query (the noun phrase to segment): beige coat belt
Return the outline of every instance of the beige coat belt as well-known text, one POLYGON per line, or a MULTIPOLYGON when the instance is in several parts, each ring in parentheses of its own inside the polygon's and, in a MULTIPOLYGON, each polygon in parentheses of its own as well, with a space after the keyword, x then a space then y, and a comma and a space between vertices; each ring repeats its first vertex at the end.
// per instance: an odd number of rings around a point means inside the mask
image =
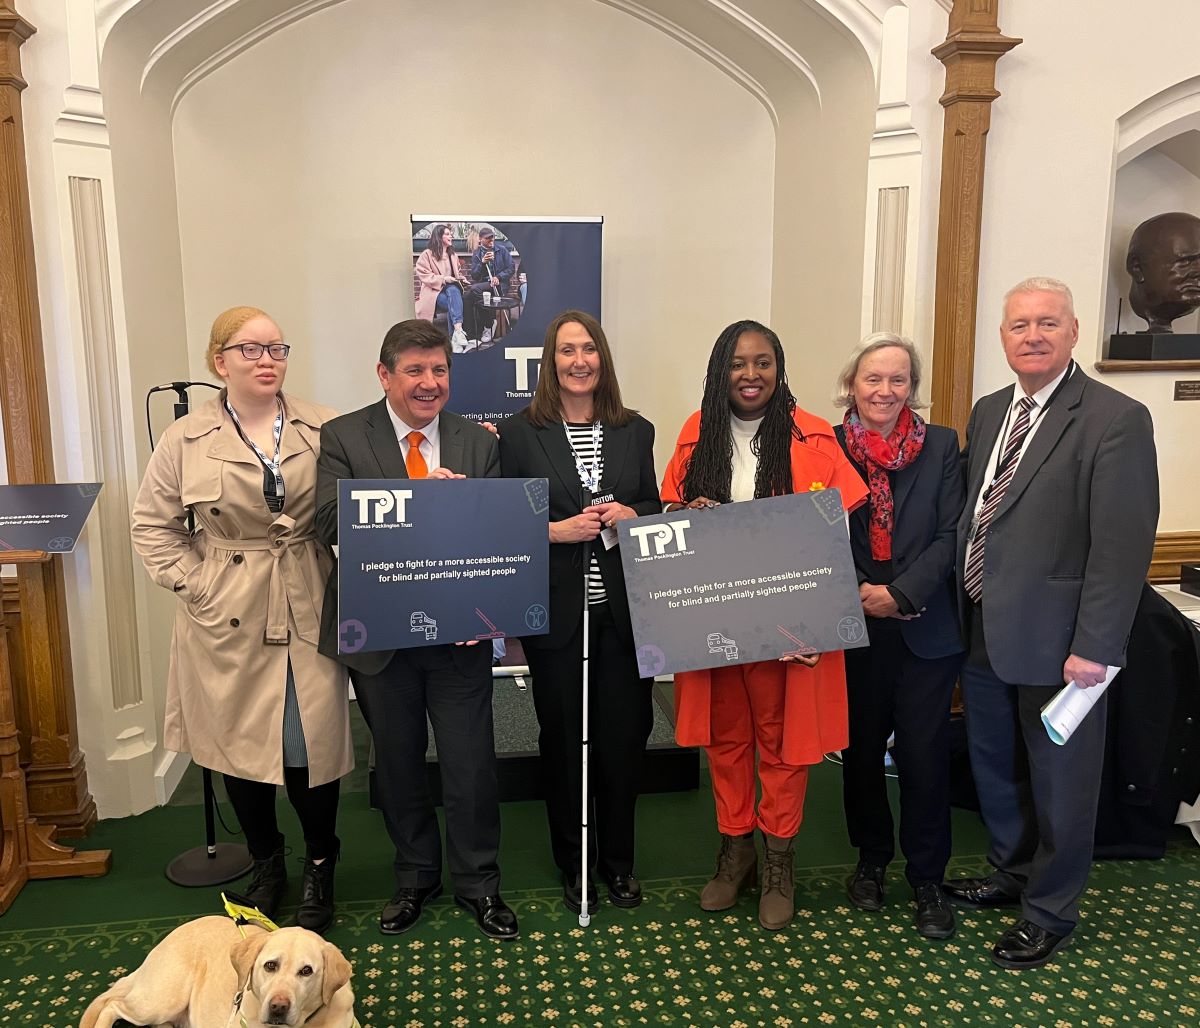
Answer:
POLYGON ((281 515, 268 528, 266 537, 244 539, 208 537, 205 542, 207 551, 269 551, 274 559, 270 575, 264 643, 271 645, 288 645, 290 641, 289 608, 300 636, 314 641, 319 636, 319 616, 306 582, 298 557, 291 550, 291 546, 315 540, 317 536, 312 532, 301 534, 294 532, 295 520, 286 515, 281 515))

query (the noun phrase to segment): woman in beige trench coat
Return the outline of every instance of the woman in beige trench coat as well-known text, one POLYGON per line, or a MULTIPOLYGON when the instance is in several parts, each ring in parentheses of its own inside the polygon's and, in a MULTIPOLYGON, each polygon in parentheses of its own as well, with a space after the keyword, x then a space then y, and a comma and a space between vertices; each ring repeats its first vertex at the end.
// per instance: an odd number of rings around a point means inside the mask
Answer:
POLYGON ((282 393, 288 350, 274 321, 255 307, 236 307, 216 318, 207 351, 208 367, 226 383, 219 396, 172 425, 163 435, 150 460, 133 509, 132 541, 155 583, 173 591, 177 600, 165 717, 165 745, 224 775, 227 793, 245 833, 255 868, 246 894, 269 915, 275 912, 286 888, 283 839, 275 818, 275 786, 284 784, 303 827, 307 848, 297 923, 324 932, 333 916, 333 871, 340 850, 335 828, 340 778, 353 767, 345 668, 317 652, 322 597, 333 560, 313 534, 314 504, 320 425, 336 412, 282 393), (195 514, 195 534, 187 532, 187 511, 195 514))

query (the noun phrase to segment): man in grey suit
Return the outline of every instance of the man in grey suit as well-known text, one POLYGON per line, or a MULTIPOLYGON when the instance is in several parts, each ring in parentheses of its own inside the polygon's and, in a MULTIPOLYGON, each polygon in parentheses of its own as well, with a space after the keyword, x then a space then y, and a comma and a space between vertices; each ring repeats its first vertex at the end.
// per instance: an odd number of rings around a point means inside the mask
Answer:
MULTIPOLYGON (((375 740, 376 784, 385 822, 396 851, 397 892, 381 912, 380 927, 384 934, 399 934, 415 925, 425 905, 442 892, 441 844, 435 811, 426 781, 427 715, 433 726, 442 780, 449 865, 457 902, 472 911, 482 931, 491 938, 517 938, 517 918, 500 896, 498 858, 500 823, 492 711, 491 646, 438 645, 386 652, 338 653, 337 572, 328 581, 322 615, 321 652, 348 665, 360 706, 375 740)), ((365 408, 323 424, 318 469, 316 525, 319 536, 330 545, 337 543, 337 487, 339 479, 370 479, 500 477, 497 439, 484 428, 443 409, 450 392, 451 343, 443 331, 429 322, 414 318, 391 327, 384 338, 376 370, 385 398, 365 408)))
POLYGON ((1068 681, 1090 689, 1104 681, 1108 665, 1123 666, 1129 632, 1153 549, 1158 513, 1158 477, 1151 419, 1145 406, 1087 376, 1070 357, 1079 335, 1070 289, 1054 279, 1027 279, 1006 294, 1001 332, 1005 355, 1019 382, 977 401, 967 429, 967 502, 958 527, 959 601, 970 652, 961 673, 972 767, 991 844, 989 877, 949 879, 943 887, 956 900, 981 907, 1020 903, 1021 917, 993 947, 993 960, 1003 968, 1032 968, 1049 961, 1073 932, 1090 868, 1105 737, 1106 697, 1102 697, 1065 745, 1055 746, 1040 722, 1040 708, 1068 681))

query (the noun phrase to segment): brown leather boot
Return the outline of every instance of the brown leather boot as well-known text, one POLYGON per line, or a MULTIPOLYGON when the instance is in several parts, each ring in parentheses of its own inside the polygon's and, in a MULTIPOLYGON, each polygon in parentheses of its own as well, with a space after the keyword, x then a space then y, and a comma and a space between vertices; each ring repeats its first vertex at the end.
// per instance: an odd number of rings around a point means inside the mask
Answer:
POLYGON ((794 857, 793 840, 775 837, 764 833, 764 870, 759 910, 759 921, 763 928, 774 931, 784 928, 794 917, 794 857))
POLYGON ((741 889, 748 886, 752 887, 757 882, 757 854, 752 832, 741 837, 722 834, 716 874, 703 888, 700 898, 701 909, 708 911, 721 911, 733 906, 741 889))

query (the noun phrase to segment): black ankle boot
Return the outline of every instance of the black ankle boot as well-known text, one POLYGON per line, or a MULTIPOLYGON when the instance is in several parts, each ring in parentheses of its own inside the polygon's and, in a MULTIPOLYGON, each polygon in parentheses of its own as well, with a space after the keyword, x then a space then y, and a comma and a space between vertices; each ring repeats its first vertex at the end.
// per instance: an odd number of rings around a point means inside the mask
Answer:
POLYGON ((243 896, 269 918, 274 918, 287 886, 287 879, 284 847, 281 840, 279 847, 266 859, 253 859, 252 876, 243 896))
POLYGON ((301 897, 295 920, 299 926, 320 934, 327 930, 332 923, 334 912, 334 875, 335 867, 340 851, 340 847, 318 864, 309 856, 305 859, 302 874, 301 897))

